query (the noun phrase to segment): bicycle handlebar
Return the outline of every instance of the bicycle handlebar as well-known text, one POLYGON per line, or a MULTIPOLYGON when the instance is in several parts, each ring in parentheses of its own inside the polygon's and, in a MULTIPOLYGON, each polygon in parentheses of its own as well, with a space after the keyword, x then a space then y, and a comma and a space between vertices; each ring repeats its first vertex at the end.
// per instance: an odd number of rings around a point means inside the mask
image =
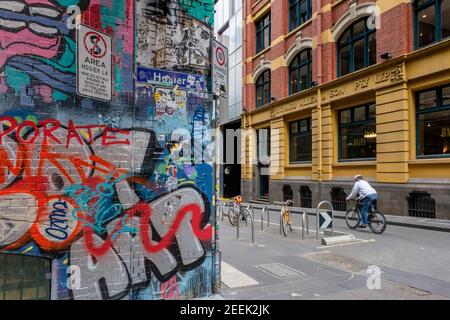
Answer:
POLYGON ((283 202, 278 201, 274 201, 273 204, 276 205, 286 205, 293 204, 293 201, 292 200, 288 200, 283 202))

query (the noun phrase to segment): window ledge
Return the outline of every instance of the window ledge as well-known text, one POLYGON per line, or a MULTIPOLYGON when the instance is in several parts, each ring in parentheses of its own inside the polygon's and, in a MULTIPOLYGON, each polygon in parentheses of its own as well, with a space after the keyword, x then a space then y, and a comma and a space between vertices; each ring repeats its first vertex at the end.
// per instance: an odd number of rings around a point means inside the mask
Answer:
POLYGON ((301 30, 307 26, 312 23, 313 19, 311 17, 310 19, 306 21, 302 24, 294 29, 284 36, 284 38, 285 40, 294 34, 298 33, 301 30))
POLYGON ((408 161, 409 164, 446 164, 450 163, 450 157, 442 157, 440 158, 421 158, 408 161))
POLYGON ((331 6, 332 9, 338 5, 344 2, 346 0, 336 0, 338 1, 334 1, 331 6))
POLYGON ((332 166, 337 167, 341 167, 358 166, 372 166, 377 165, 377 164, 376 160, 368 160, 366 161, 349 161, 333 163, 332 166))
POLYGON ((271 46, 268 47, 257 53, 251 58, 252 60, 253 61, 257 59, 257 58, 263 54, 264 54, 270 50, 271 48, 271 46))
POLYGON ((291 163, 285 166, 286 169, 305 168, 309 168, 312 167, 312 163, 310 162, 304 163, 291 163))

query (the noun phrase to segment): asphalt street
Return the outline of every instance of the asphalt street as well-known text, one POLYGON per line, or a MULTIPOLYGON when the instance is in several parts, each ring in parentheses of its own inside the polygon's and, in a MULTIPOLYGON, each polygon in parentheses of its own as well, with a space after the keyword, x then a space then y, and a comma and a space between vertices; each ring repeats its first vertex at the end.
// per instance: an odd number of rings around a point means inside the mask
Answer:
MULTIPOLYGON (((236 234, 236 227, 231 226, 226 216, 220 219, 220 236, 219 243, 222 254, 222 286, 221 295, 226 299, 248 300, 253 299, 345 299, 450 299, 450 233, 395 226, 389 226, 384 234, 380 235, 373 234, 369 229, 357 231, 348 229, 343 219, 334 219, 335 231, 351 233, 357 238, 355 242, 324 247, 315 237, 315 216, 309 216, 309 235, 303 241, 299 215, 294 215, 296 229, 288 233, 287 237, 280 235, 278 220, 280 216, 275 212, 270 214, 269 227, 265 216, 262 232, 259 210, 255 210, 254 238, 255 242, 251 243, 251 224, 241 223, 239 240, 236 234), (380 270, 379 282, 376 276, 380 270)), ((324 234, 320 233, 319 240, 324 234)))

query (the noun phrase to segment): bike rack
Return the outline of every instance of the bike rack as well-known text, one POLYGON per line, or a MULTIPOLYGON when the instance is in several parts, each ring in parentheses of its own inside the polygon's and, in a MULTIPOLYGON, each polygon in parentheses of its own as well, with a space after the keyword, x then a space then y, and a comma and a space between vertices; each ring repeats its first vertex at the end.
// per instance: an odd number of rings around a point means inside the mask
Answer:
MULTIPOLYGON (((252 206, 253 205, 248 205, 246 209, 248 210, 250 214, 251 226, 251 230, 252 246, 255 242, 254 229, 254 210, 252 206)), ((238 211, 236 219, 238 220, 236 222, 237 238, 239 241, 240 233, 240 225, 241 215, 241 210, 238 211)), ((246 219, 246 227, 248 227, 248 224, 246 219)))
POLYGON ((263 217, 264 215, 264 213, 266 209, 266 207, 263 207, 260 214, 261 230, 262 231, 264 231, 264 225, 263 227, 264 221, 263 219, 265 218, 263 217))
MULTIPOLYGON (((316 240, 319 240, 319 222, 320 208, 324 205, 328 205, 331 209, 331 219, 334 220, 334 209, 332 203, 328 201, 323 201, 319 203, 316 210, 316 240)), ((331 236, 335 235, 334 234, 334 224, 332 224, 331 232, 331 236)))
POLYGON ((305 238, 305 224, 306 226, 306 234, 308 237, 309 233, 309 215, 307 211, 303 211, 302 214, 301 224, 302 234, 302 240, 306 239, 305 238))
POLYGON ((252 242, 252 246, 255 242, 254 231, 254 211, 253 206, 251 212, 250 210, 251 222, 251 232, 252 242))
POLYGON ((227 202, 220 202, 219 207, 218 205, 219 209, 219 215, 220 213, 219 217, 223 222, 224 220, 224 208, 229 205, 228 204, 227 202))
POLYGON ((280 225, 279 230, 279 234, 282 235, 282 225, 283 213, 281 209, 280 211, 280 216, 279 227, 280 225))

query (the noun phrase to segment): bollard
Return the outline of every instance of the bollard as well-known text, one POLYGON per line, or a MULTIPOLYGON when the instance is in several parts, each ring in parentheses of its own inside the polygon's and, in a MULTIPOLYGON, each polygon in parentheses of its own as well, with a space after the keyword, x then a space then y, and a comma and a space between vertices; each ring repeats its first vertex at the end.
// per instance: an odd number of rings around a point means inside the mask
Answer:
POLYGON ((261 218, 261 231, 264 231, 263 227, 264 228, 263 224, 264 222, 263 223, 263 218, 266 207, 263 207, 261 211, 260 220, 261 218))
POLYGON ((237 238, 239 241, 239 232, 240 218, 241 214, 240 211, 241 211, 239 206, 239 210, 236 214, 237 216, 236 218, 237 222, 236 220, 237 234, 237 238))
POLYGON ((316 218, 316 240, 319 240, 319 206, 317 207, 316 218))
POLYGON ((222 203, 221 206, 221 220, 224 221, 224 211, 225 203, 222 203))
POLYGON ((302 240, 304 240, 305 236, 305 226, 306 214, 307 213, 303 212, 302 219, 302 227, 301 225, 302 231, 302 240))
POLYGON ((251 229, 252 245, 253 245, 255 241, 254 240, 254 216, 253 212, 250 213, 251 223, 251 229))
POLYGON ((331 233, 331 237, 335 236, 334 235, 334 210, 331 211, 332 224, 331 233))
POLYGON ((281 209, 280 214, 279 226, 280 224, 279 232, 281 236, 282 233, 282 225, 283 213, 281 209))
POLYGON ((309 214, 310 213, 306 212, 306 235, 309 236, 309 214))

